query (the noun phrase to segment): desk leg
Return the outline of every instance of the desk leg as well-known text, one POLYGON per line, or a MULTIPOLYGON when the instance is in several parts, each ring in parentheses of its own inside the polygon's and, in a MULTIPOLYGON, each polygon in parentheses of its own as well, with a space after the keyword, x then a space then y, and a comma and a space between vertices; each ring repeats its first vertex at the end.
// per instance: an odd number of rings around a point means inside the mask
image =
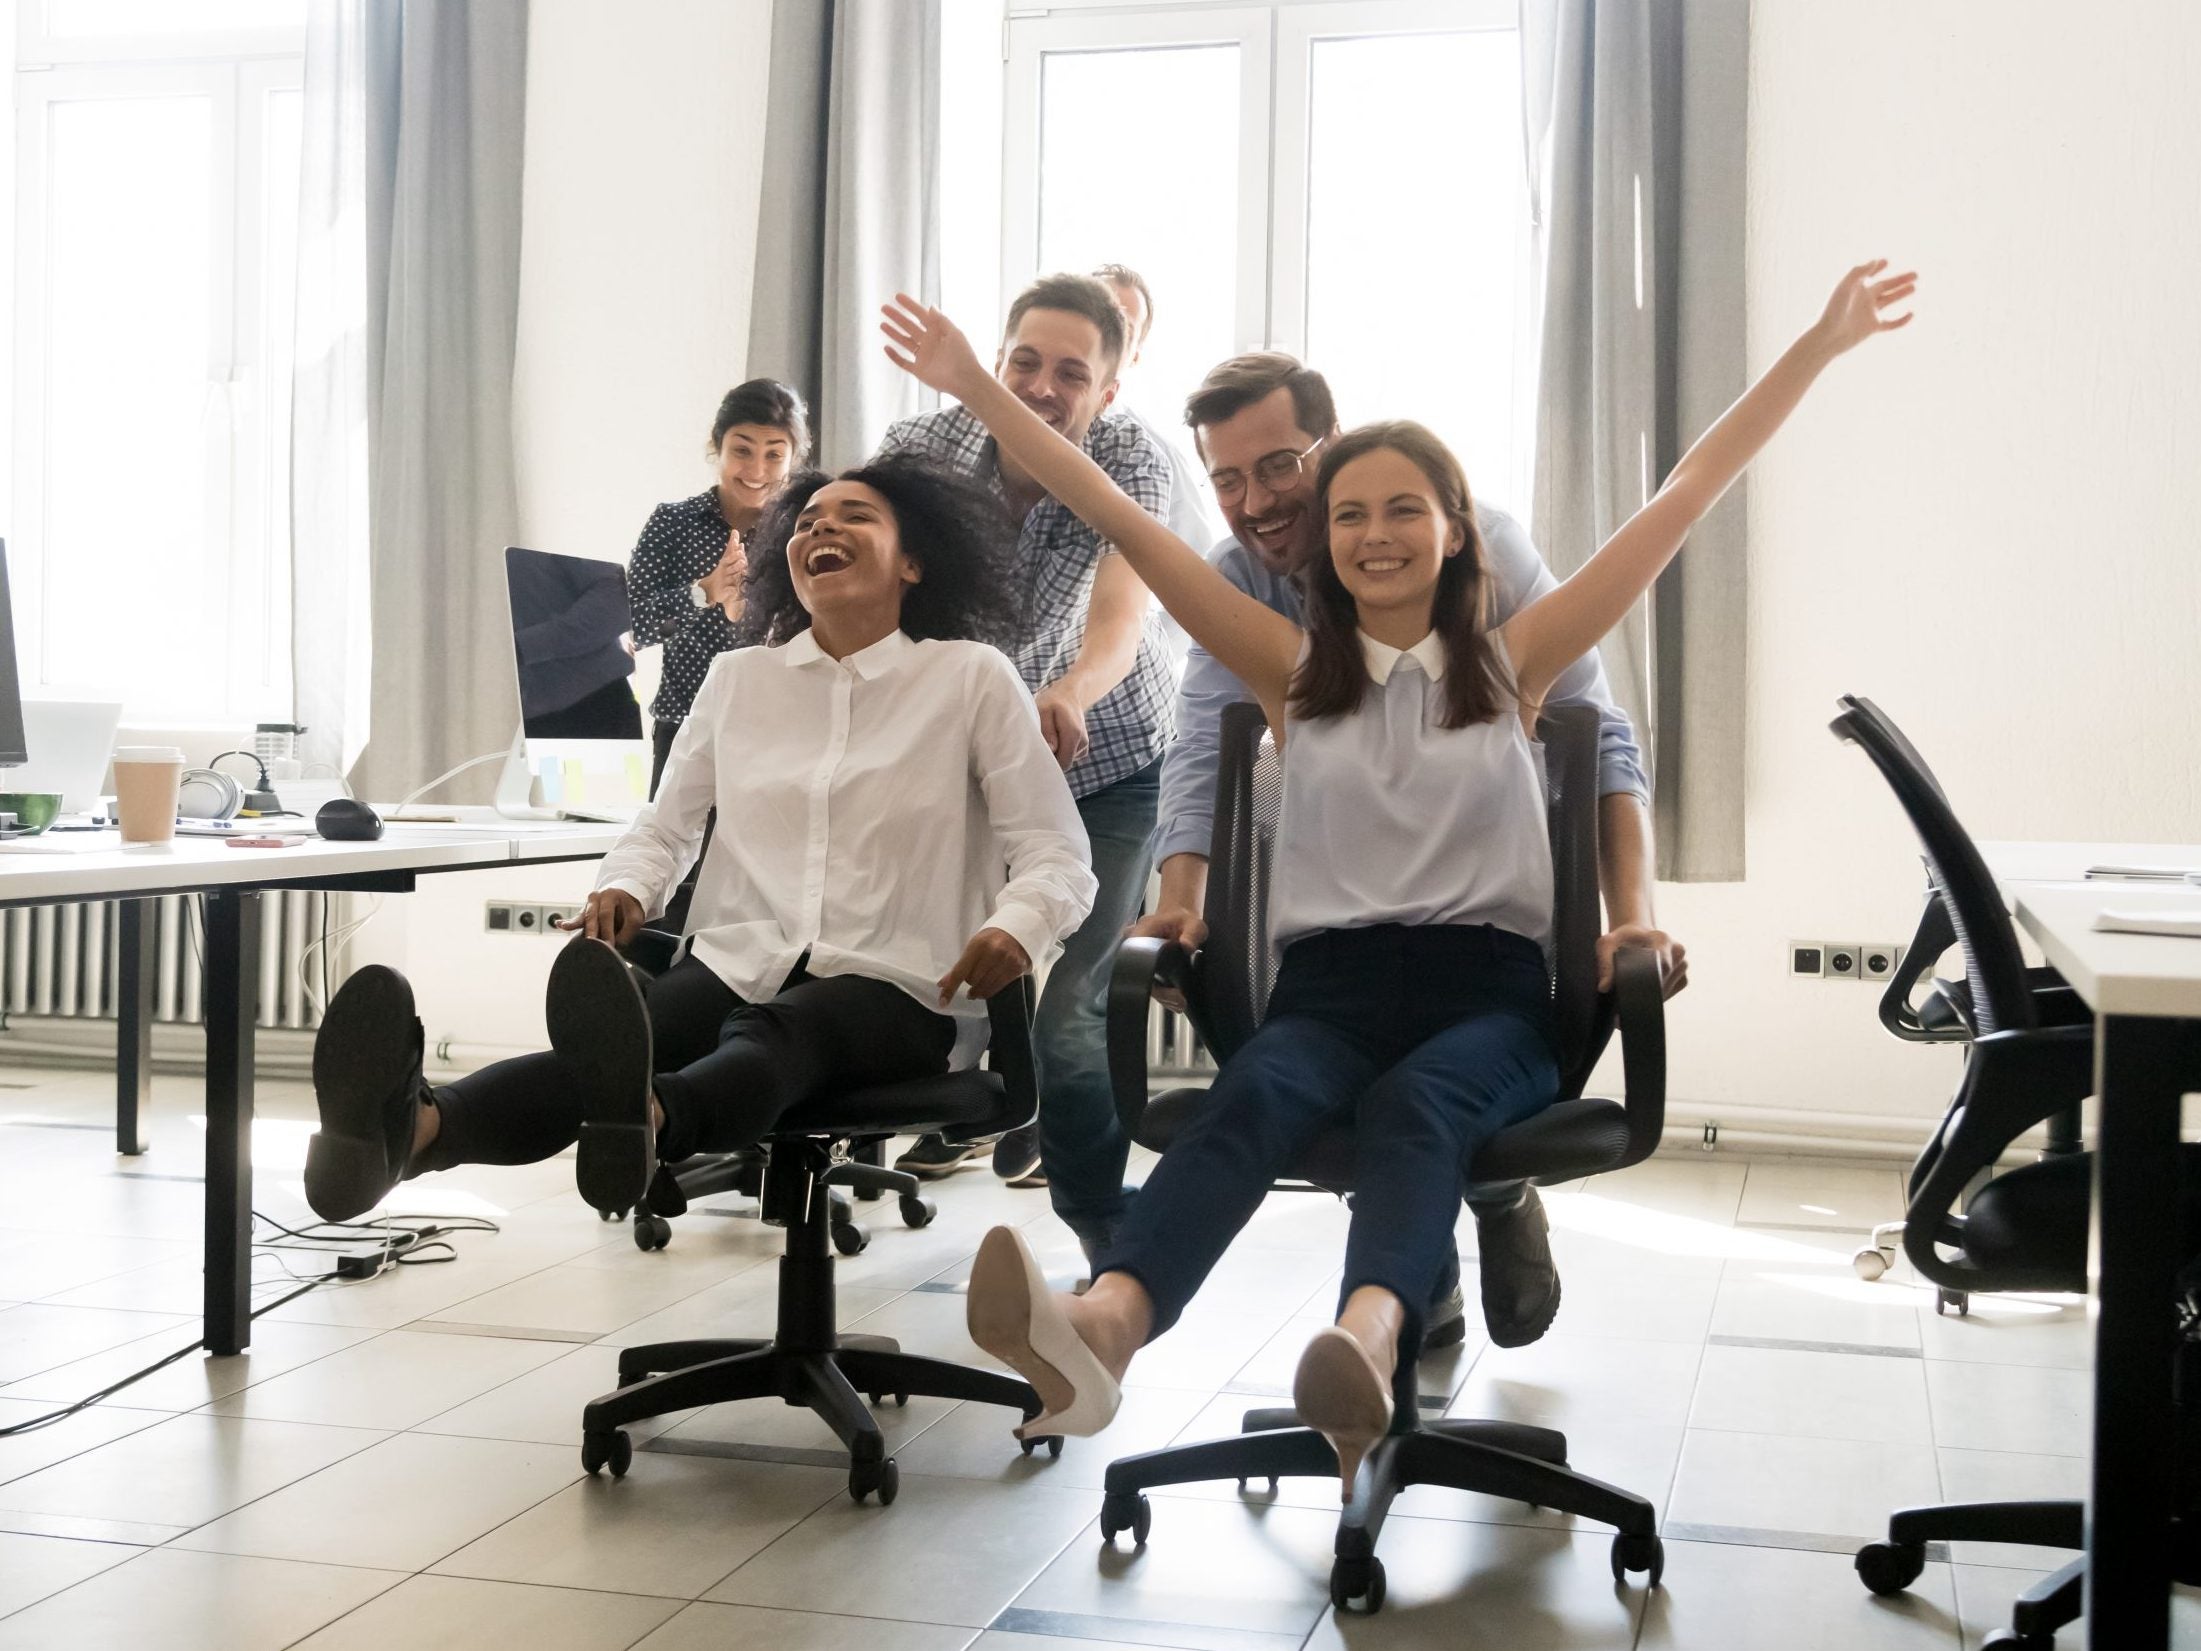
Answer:
POLYGON ((250 1340, 251 1137, 260 934, 260 898, 257 891, 209 891, 205 896, 204 1000, 206 1049, 205 1324, 207 1350, 220 1356, 241 1352, 250 1340))
POLYGON ((2181 1259, 2178 1242, 2180 1097, 2188 1075, 2189 1027, 2168 1019, 2105 1015, 2098 1020, 2095 1075, 2100 1114, 2095 1162, 2091 1272, 2096 1341, 2092 1474, 2087 1511, 2087 1645, 2095 1651, 2156 1651, 2168 1645, 2174 1492, 2173 1414, 2174 1281, 2181 1259))
POLYGON ((117 1007, 117 1153, 139 1156, 147 1149, 142 1123, 151 1101, 151 1051, 155 971, 154 934, 150 899, 119 900, 117 1007))

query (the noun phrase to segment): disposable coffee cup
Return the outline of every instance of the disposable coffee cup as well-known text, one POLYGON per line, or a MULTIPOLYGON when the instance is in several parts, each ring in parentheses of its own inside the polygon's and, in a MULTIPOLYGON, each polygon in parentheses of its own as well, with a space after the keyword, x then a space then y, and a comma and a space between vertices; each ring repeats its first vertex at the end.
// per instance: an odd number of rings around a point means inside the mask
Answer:
POLYGON ((180 748, 159 746, 121 746, 113 752, 113 768, 121 836, 125 843, 161 843, 171 841, 175 833, 178 799, 185 758, 180 748))

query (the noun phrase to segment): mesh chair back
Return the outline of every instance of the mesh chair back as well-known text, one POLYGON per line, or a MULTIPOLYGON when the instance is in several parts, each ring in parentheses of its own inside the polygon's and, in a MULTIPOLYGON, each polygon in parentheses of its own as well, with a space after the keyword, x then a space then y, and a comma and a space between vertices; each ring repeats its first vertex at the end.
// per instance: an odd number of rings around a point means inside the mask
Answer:
MULTIPOLYGON (((1205 919, 1210 933, 1199 957, 1206 1021, 1198 1029, 1218 1062, 1226 1060, 1250 1037, 1265 1013, 1274 973, 1268 916, 1270 880, 1283 791, 1282 765, 1259 704, 1243 703, 1226 708, 1222 721, 1205 919)), ((1544 712, 1537 729, 1545 748, 1548 817, 1554 864, 1555 907, 1552 952, 1563 1100, 1578 1096, 1606 1039, 1596 984, 1596 942, 1601 929, 1597 848, 1598 714, 1593 706, 1563 706, 1544 712)))
POLYGON ((2008 911, 1973 840, 1957 818, 1929 767, 1892 721, 1870 699, 1844 695, 1841 712, 1829 725, 1837 737, 1862 749, 1889 784, 1920 838, 1931 882, 1944 907, 1964 959, 1977 1034, 2033 1028, 2036 1017, 2024 961, 2008 911))

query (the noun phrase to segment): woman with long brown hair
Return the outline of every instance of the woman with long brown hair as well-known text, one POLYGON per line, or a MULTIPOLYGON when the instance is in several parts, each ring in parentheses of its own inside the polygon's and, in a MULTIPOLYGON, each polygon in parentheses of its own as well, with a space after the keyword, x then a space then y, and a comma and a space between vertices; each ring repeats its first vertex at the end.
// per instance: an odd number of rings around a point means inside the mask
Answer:
POLYGON ((1884 314, 1915 291, 1914 275, 1884 275, 1884 260, 1848 272, 1814 325, 1689 449, 1656 494, 1571 578, 1494 629, 1484 624, 1484 576, 1466 479, 1442 442, 1416 424, 1366 426, 1329 446, 1317 482, 1330 543, 1312 565, 1306 630, 1239 591, 994 382, 951 322, 906 296, 885 312, 889 356, 928 385, 957 397, 1047 490, 1110 540, 1179 623, 1257 693, 1286 753, 1270 922, 1282 958, 1265 1020, 1216 1078, 1209 1102, 1150 1176, 1084 1297, 1054 1297, 1014 1228, 988 1233, 971 1276, 971 1336, 1028 1378, 1049 1407, 1026 1435, 1092 1433, 1109 1421, 1132 1353, 1170 1325, 1303 1142, 1340 1119, 1355 1123, 1358 1185, 1382 1192, 1355 1200, 1336 1324, 1312 1338, 1294 1379, 1295 1408, 1335 1446, 1347 1501, 1362 1457, 1390 1424, 1392 1372, 1418 1350, 1421 1322, 1458 1213, 1462 1168, 1480 1142, 1552 1102, 1557 1085, 1546 958, 1553 880, 1534 720, 1546 690, 1629 610, 1836 356, 1910 318, 1884 314))

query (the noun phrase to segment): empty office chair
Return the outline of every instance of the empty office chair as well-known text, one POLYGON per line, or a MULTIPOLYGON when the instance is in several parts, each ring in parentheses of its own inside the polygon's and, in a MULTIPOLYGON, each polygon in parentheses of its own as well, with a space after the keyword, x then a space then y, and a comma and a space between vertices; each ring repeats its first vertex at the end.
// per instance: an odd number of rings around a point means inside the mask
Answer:
MULTIPOLYGON (((775 1333, 771 1339, 706 1339, 625 1348, 619 1358, 620 1388, 585 1406, 581 1457, 586 1471, 625 1474, 633 1456, 626 1423, 675 1411, 741 1399, 772 1398, 810 1409, 833 1429, 850 1453, 849 1495, 859 1500, 874 1492, 883 1506, 898 1493, 898 1469, 866 1404, 915 1394, 1009 1406, 1029 1420, 1042 1408, 1032 1387, 1017 1378, 902 1352, 891 1338, 839 1334, 835 1302, 832 1189, 882 1172, 848 1160, 847 1151, 900 1134, 938 1130, 955 1136, 1002 1132, 1030 1120, 1037 1106, 1029 1040, 1034 985, 1028 975, 990 999, 989 1068, 820 1097, 787 1111, 763 1141, 762 1218, 786 1229, 775 1333)), ((1054 1455, 1062 1449, 1058 1439, 1024 1441, 1027 1454, 1044 1442, 1054 1455)))
MULTIPOLYGON (((2028 974, 2010 915, 1978 850, 1924 764, 1890 719, 1867 699, 1845 696, 1831 727, 1838 738, 1862 749, 1886 779, 1920 839, 1932 887, 1962 950, 1971 1045, 1957 1097, 1911 1176, 1902 1240, 1904 1252, 1921 1276, 1947 1291, 2086 1291, 2092 1158, 2072 1150, 1997 1174, 2003 1153, 2030 1128, 2074 1110, 2092 1090, 2092 1024, 2056 1023, 2050 1016, 2070 1013, 2055 986, 2028 974)), ((1859 1550, 1855 1566, 1868 1589, 1884 1594, 1902 1591, 1923 1572, 1928 1543, 1965 1540, 2078 1548, 2083 1546, 2083 1503, 2052 1500, 1933 1506, 1900 1510, 1890 1518, 1888 1538, 1859 1550)), ((2185 1403, 2187 1392, 2201 1393, 2201 1346, 2194 1341, 2195 1303, 2190 1287, 2181 1317, 2187 1331, 2180 1348, 2181 1581, 2201 1583, 2201 1465, 2193 1446, 2201 1406, 2185 1403)), ((2025 1651, 2049 1651, 2056 1627, 2075 1619, 2081 1608, 2083 1558, 2046 1578, 2015 1602, 2011 1629, 1985 1643, 2025 1651)), ((2201 1253, 2201 1146, 2184 1146, 2185 1187, 2180 1214, 2189 1253, 2201 1253)))
MULTIPOLYGON (((1612 994, 1597 993, 1595 948, 1601 925, 1597 877, 1596 712, 1577 706, 1548 711, 1538 727, 1546 748, 1555 877, 1555 994, 1563 1074, 1561 1097, 1550 1108, 1496 1136, 1463 1172, 1463 1182, 1553 1184, 1638 1163, 1656 1148, 1664 1125, 1663 997, 1655 961, 1646 951, 1621 952, 1612 994), (1582 1097, 1581 1090, 1616 1025, 1622 1036, 1626 1104, 1582 1097)), ((1224 713, 1207 905, 1208 941, 1196 955, 1149 938, 1123 942, 1112 979, 1108 1020, 1110 1072, 1120 1115, 1134 1141, 1165 1151, 1207 1095, 1197 1087, 1148 1096, 1145 1033, 1152 989, 1166 983, 1183 991, 1193 1023, 1218 1060, 1226 1060, 1259 1025, 1272 981, 1266 897, 1282 775, 1259 706, 1240 705, 1224 713)), ((1642 1571, 1657 1586, 1664 1555, 1650 1501, 1571 1470, 1565 1436, 1554 1430, 1503 1421, 1422 1419, 1413 1363, 1402 1360, 1396 1382, 1393 1432, 1367 1459, 1360 1493, 1341 1515, 1329 1588, 1333 1603, 1373 1612, 1383 1604, 1386 1577, 1373 1548, 1397 1492, 1414 1484, 1443 1484, 1572 1512, 1619 1527, 1610 1556, 1615 1580, 1642 1571)), ((1130 1456, 1109 1465, 1100 1524, 1104 1540, 1126 1531, 1143 1544, 1150 1529, 1149 1487, 1206 1480, 1335 1475, 1338 1465, 1326 1441, 1285 1408, 1248 1411, 1240 1436, 1130 1456)), ((1293 1169, 1296 1183, 1344 1194, 1352 1189, 1354 1151, 1349 1129, 1317 1140, 1293 1169)))

